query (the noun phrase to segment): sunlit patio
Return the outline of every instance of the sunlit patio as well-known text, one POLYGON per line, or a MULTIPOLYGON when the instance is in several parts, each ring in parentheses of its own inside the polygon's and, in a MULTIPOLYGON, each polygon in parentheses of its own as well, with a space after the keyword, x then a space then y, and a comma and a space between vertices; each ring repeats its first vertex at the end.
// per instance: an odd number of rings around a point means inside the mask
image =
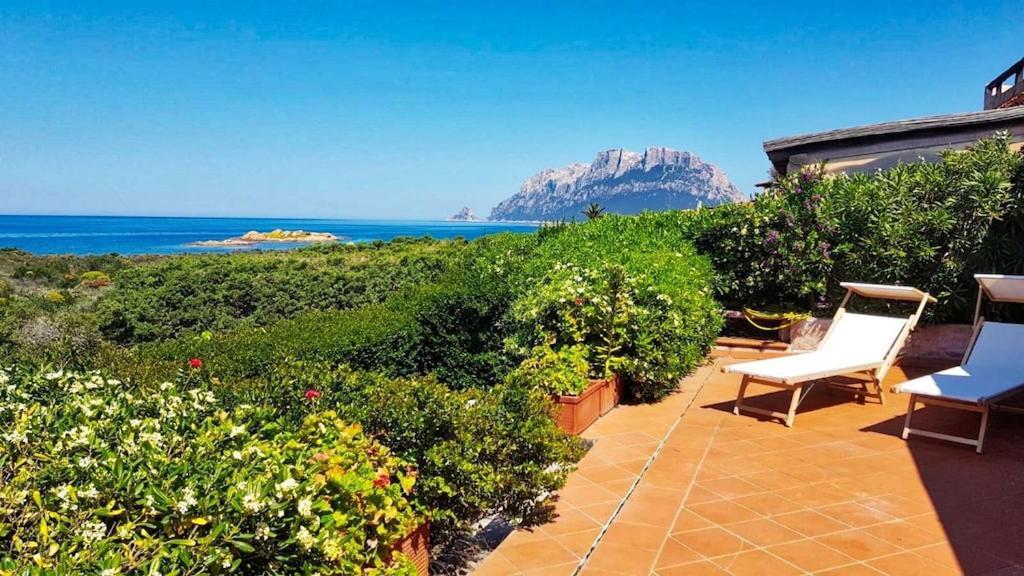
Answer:
MULTIPOLYGON (((660 575, 761 574, 927 575, 970 574, 1007 576, 1024 574, 1024 416, 996 412, 983 456, 971 448, 927 439, 900 439, 908 397, 889 393, 885 406, 873 399, 861 404, 843 392, 815 389, 801 407, 793 429, 773 420, 731 413, 740 377, 719 371, 731 358, 720 358, 685 380, 677 393, 659 404, 619 407, 583 434, 596 442, 560 494, 553 522, 511 534, 476 570, 474 574, 656 574, 660 575)), ((914 422, 957 435, 977 429, 978 415, 927 407, 914 422)), ((748 394, 750 404, 785 412, 790 394, 752 386, 748 394)), ((896 367, 888 375, 886 387, 937 368, 896 367)))

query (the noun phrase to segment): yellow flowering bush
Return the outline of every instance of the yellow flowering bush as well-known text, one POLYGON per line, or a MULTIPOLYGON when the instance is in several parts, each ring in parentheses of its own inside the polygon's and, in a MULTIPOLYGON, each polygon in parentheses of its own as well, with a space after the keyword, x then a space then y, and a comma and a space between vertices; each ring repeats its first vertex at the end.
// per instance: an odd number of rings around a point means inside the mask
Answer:
POLYGON ((266 409, 241 405, 229 411, 220 408, 217 397, 184 371, 178 381, 148 388, 131 387, 95 373, 36 373, 18 369, 0 371, 0 574, 141 574, 145 575, 228 574, 382 575, 415 573, 407 558, 392 552, 394 545, 424 520, 410 500, 417 472, 364 434, 359 426, 347 424, 328 411, 306 417, 300 426, 285 426, 266 409))

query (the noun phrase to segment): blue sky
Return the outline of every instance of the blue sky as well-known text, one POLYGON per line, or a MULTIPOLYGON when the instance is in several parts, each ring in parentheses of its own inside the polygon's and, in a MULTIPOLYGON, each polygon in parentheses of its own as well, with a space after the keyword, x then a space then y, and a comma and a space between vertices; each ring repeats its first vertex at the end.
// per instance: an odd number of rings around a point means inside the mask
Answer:
POLYGON ((234 1, 156 2, 4 0, 0 5, 0 213, 283 216, 377 218, 437 218, 467 205, 482 215, 537 170, 592 159, 601 148, 663 146, 689 150, 718 165, 747 193, 766 176, 769 165, 760 145, 767 138, 880 121, 981 109, 983 84, 1024 55, 1019 26, 1019 1, 934 2, 731 2, 306 2, 234 1))

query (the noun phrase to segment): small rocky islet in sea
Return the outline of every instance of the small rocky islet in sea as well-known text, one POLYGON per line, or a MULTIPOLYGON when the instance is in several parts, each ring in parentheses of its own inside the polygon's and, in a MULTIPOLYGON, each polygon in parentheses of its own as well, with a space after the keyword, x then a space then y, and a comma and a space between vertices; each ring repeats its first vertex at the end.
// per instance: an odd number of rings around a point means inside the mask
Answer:
POLYGON ((233 247, 250 246, 263 243, 314 243, 337 242, 340 238, 328 232, 311 232, 300 230, 288 230, 276 229, 269 232, 249 231, 241 236, 220 240, 211 240, 194 242, 192 246, 215 247, 233 247))

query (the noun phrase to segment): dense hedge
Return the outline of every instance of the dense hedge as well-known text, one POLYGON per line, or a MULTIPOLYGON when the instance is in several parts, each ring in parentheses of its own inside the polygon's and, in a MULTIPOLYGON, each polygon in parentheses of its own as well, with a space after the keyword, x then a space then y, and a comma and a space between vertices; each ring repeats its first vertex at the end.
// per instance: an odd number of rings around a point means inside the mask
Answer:
POLYGON ((115 276, 115 287, 98 306, 99 323, 104 336, 120 345, 168 339, 181 335, 266 325, 311 311, 345 309, 381 301, 401 287, 430 281, 442 273, 467 245, 463 240, 399 239, 368 244, 317 246, 286 252, 263 252, 169 257, 150 264, 136 266, 115 276))
POLYGON ((227 403, 271 406, 291 422, 301 422, 308 414, 325 409, 335 410, 343 418, 361 425, 401 457, 417 464, 419 474, 415 497, 430 510, 433 541, 444 545, 460 534, 470 532, 476 522, 497 513, 511 520, 528 522, 546 513, 547 496, 562 485, 569 470, 581 455, 579 441, 560 432, 550 417, 551 406, 545 394, 514 381, 485 390, 453 391, 433 377, 394 378, 321 363, 291 362, 283 364, 267 379, 222 388, 227 403))
POLYGON ((208 370, 218 377, 231 380, 267 376, 289 358, 351 365, 356 368, 382 370, 394 375, 412 374, 417 370, 417 345, 420 332, 409 313, 379 304, 373 304, 352 310, 305 313, 296 318, 281 321, 264 328, 249 328, 201 336, 184 337, 163 342, 140 345, 134 349, 108 347, 98 360, 98 364, 108 370, 137 379, 149 380, 166 378, 175 373, 185 358, 202 358, 208 370))
MULTIPOLYGON (((516 345, 521 353, 539 351, 550 358, 549 350, 557 355, 566 347, 582 346, 591 367, 590 376, 601 378, 616 374, 625 377, 630 395, 644 401, 656 400, 676 388, 679 380, 701 362, 722 327, 721 311, 712 295, 714 274, 707 259, 697 254, 681 228, 652 226, 650 216, 605 216, 584 224, 560 225, 538 235, 531 255, 523 260, 512 279, 521 295, 511 311, 518 328, 516 345)), ((550 372, 550 363, 534 356, 528 359, 550 372)))
POLYGON ((925 309, 930 321, 969 321, 976 288, 972 275, 977 272, 1024 273, 1024 162, 1020 153, 1010 150, 1008 138, 1002 135, 980 141, 968 150, 944 152, 938 162, 907 163, 871 174, 824 174, 815 167, 776 181, 770 190, 755 197, 752 202, 684 212, 666 212, 639 216, 634 224, 692 240, 700 252, 710 258, 716 273, 715 292, 726 307, 763 307, 798 308, 828 315, 837 301, 838 283, 843 280, 907 284, 923 288, 939 298, 938 304, 925 309))
POLYGON ((331 411, 316 412, 298 422, 280 421, 272 408, 237 406, 225 412, 216 395, 188 374, 179 384, 129 387, 96 374, 0 372, 0 560, 0 569, 6 573, 31 574, 414 574, 408 559, 391 553, 394 544, 424 520, 411 501, 417 471, 331 411))

